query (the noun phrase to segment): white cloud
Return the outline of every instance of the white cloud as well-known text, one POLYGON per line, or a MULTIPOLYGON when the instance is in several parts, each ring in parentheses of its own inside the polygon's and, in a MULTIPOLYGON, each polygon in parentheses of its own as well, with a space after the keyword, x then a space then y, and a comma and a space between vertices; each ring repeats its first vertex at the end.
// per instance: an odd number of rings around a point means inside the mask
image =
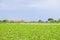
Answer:
POLYGON ((30 8, 36 8, 40 9, 38 8, 43 9, 52 9, 59 8, 60 6, 59 7, 60 2, 59 4, 60 1, 58 0, 44 0, 46 1, 42 0, 29 0, 31 1, 27 0, 3 0, 0 4, 0 8, 8 8, 6 9, 11 8, 12 9, 13 7, 13 9, 17 8, 15 9, 19 8, 17 9, 26 7, 27 9, 27 7, 30 8))
POLYGON ((38 2, 33 2, 32 6, 33 4, 33 7, 38 8, 42 9, 40 8, 45 9, 48 7, 47 3, 49 2, 46 1, 36 1, 38 2))
POLYGON ((40 2, 40 1, 34 3, 33 5, 35 8, 46 9, 59 9, 60 8, 59 4, 60 5, 59 1, 60 2, 59 0, 47 0, 49 1, 44 1, 40 2))
POLYGON ((0 8, 16 8, 27 7, 31 6, 31 2, 22 0, 3 0, 0 4, 0 8))
POLYGON ((28 7, 35 7, 39 8, 45 6, 46 6, 46 2, 44 2, 41 0, 29 0, 31 1, 25 0, 12 0, 8 1, 10 0, 6 0, 1 3, 0 4, 1 8, 15 8, 28 7))
POLYGON ((48 0, 48 7, 52 9, 54 9, 55 7, 55 9, 59 8, 59 3, 60 5, 59 1, 60 2, 59 0, 48 0))

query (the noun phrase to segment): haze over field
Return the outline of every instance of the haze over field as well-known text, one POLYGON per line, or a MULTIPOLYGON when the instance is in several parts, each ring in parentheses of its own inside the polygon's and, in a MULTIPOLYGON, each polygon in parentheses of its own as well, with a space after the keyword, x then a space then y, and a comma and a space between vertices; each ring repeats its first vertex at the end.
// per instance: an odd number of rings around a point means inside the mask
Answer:
POLYGON ((3 18, 12 19, 22 19, 27 21, 34 20, 42 19, 43 20, 47 20, 48 18, 52 18, 56 19, 60 18, 60 10, 59 12, 60 8, 60 2, 59 4, 60 0, 0 0, 0 19, 5 19, 3 18))

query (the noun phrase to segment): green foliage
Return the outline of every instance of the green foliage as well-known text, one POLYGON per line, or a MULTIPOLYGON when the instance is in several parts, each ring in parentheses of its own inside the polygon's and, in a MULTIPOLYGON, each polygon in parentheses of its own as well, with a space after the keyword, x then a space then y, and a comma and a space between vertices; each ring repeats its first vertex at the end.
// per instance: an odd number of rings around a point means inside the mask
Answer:
POLYGON ((0 19, 0 24, 2 22, 0 19))
POLYGON ((36 21, 29 21, 31 22, 27 22, 30 23, 36 23, 36 21))
POLYGON ((40 20, 37 21, 40 23, 44 23, 44 21, 40 20))
POLYGON ((58 18, 57 23, 60 23, 60 19, 59 20, 58 18))
POLYGON ((3 20, 1 21, 3 22, 7 22, 9 21, 5 19, 3 20))
POLYGON ((48 23, 48 21, 45 21, 45 23, 48 23))
POLYGON ((52 18, 48 18, 48 21, 55 20, 52 18))
POLYGON ((56 20, 55 20, 52 18, 48 18, 48 22, 51 23, 57 23, 56 20))
POLYGON ((49 20, 45 21, 39 19, 38 21, 30 21, 26 22, 28 21, 18 20, 11 20, 3 19, 5 20, 0 20, 0 23, 4 23, 2 22, 7 23, 60 23, 60 19, 56 20, 52 18, 48 18, 48 19, 49 20))
POLYGON ((50 23, 56 23, 56 21, 54 20, 50 20, 50 23))

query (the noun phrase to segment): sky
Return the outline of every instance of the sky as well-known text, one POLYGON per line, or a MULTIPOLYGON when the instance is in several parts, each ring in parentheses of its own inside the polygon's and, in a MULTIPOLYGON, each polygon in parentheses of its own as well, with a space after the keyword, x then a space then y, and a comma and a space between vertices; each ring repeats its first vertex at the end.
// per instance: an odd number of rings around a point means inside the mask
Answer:
POLYGON ((40 19, 43 20, 47 20, 49 18, 59 19, 60 17, 60 0, 0 0, 0 19, 6 19, 10 20, 17 19, 21 19, 27 21, 34 21, 32 20, 36 21, 40 19))

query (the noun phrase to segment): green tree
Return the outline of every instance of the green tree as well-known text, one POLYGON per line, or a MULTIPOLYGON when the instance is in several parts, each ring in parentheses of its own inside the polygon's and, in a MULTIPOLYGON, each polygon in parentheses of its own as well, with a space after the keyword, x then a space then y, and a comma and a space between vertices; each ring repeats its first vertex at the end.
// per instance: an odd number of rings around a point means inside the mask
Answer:
POLYGON ((44 23, 44 21, 40 20, 37 21, 40 23, 44 23))
POLYGON ((60 23, 60 19, 59 20, 58 18, 57 23, 60 23))
POLYGON ((45 21, 45 23, 48 23, 48 21, 45 21))
POLYGON ((55 20, 52 18, 48 18, 48 21, 55 20))
POLYGON ((36 23, 36 21, 29 21, 29 23, 36 23))
POLYGON ((55 20, 51 20, 50 23, 56 23, 56 21, 55 20))
POLYGON ((57 23, 55 22, 57 21, 52 18, 48 18, 48 22, 51 23, 57 23))
POLYGON ((7 22, 9 21, 5 19, 3 20, 1 21, 3 22, 7 22))
POLYGON ((0 24, 2 22, 0 19, 0 24))

